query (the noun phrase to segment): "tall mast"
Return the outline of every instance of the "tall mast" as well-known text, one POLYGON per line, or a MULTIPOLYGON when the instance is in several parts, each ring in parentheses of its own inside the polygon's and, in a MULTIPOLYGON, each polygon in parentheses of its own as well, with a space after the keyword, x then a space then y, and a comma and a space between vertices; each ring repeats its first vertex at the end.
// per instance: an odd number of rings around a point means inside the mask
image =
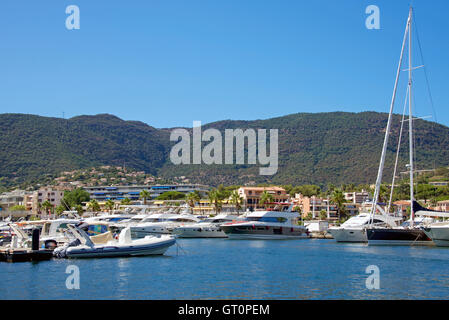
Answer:
POLYGON ((411 220, 411 228, 414 224, 414 213, 413 209, 414 193, 414 183, 413 178, 414 174, 413 157, 413 135, 412 128, 413 130, 412 99, 412 36, 411 32, 412 12, 412 7, 410 7, 409 16, 409 46, 408 44, 409 54, 408 87, 409 97, 409 156, 410 160, 409 164, 410 176, 410 198, 411 220))
POLYGON ((394 88, 391 101, 390 108, 383 146, 379 167, 378 172, 373 200, 373 204, 371 210, 370 217, 371 215, 371 223, 373 222, 374 216, 377 206, 380 190, 381 183, 386 154, 389 136, 391 126, 392 116, 397 89, 401 68, 406 40, 409 29, 411 16, 409 15, 405 30, 402 44, 400 57, 397 70, 394 88))

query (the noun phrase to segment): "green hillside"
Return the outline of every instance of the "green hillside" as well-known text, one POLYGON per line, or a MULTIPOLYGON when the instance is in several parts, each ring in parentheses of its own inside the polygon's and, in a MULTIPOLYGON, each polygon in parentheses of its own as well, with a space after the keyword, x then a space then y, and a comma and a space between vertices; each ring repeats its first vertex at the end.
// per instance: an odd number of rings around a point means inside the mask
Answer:
MULTIPOLYGON (((307 184, 374 183, 377 171, 387 118, 387 114, 372 112, 353 113, 333 112, 329 113, 300 113, 265 120, 247 121, 221 121, 205 125, 202 129, 215 128, 219 130, 239 128, 254 128, 279 129, 279 169, 275 176, 259 176, 259 165, 172 165, 168 156, 173 142, 169 141, 170 129, 157 129, 141 122, 122 120, 112 115, 81 116, 68 119, 53 118, 20 114, 0 114, 0 185, 11 186, 27 181, 36 181, 46 174, 55 174, 64 171, 102 165, 122 165, 166 178, 185 176, 193 182, 215 185, 222 184, 266 183, 287 184, 307 184)), ((430 168, 449 165, 449 128, 442 125, 418 119, 415 123, 416 161, 418 168, 430 168)), ((396 114, 387 157, 386 174, 391 174, 401 118, 396 114)), ((408 156, 408 144, 405 140, 399 170, 404 171, 408 156)))

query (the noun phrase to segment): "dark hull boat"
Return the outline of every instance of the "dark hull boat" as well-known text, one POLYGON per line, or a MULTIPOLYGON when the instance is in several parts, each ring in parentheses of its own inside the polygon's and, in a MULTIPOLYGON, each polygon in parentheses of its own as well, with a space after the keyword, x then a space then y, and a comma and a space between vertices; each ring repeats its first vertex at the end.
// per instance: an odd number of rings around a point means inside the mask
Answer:
POLYGON ((423 230, 415 228, 372 228, 366 230, 369 245, 434 245, 433 241, 425 234, 423 230))

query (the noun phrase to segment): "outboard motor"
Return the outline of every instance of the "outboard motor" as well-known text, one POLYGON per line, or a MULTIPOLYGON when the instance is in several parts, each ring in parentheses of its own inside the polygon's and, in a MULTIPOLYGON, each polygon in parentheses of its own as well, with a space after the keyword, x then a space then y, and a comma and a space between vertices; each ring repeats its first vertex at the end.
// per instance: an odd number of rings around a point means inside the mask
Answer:
POLYGON ((67 248, 77 246, 81 244, 80 240, 76 239, 74 240, 62 247, 60 247, 56 248, 53 252, 53 256, 59 258, 65 258, 67 257, 66 252, 67 248))

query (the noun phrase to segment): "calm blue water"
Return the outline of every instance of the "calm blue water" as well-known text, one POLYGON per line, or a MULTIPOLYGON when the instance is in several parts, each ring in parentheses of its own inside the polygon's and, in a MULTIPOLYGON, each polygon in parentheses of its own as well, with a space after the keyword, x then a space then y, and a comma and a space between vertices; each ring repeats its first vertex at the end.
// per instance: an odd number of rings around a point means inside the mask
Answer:
POLYGON ((180 239, 179 244, 182 249, 171 247, 164 256, 147 257, 90 259, 86 260, 55 260, 37 263, 0 263, 0 287, 1 299, 417 299, 447 299, 449 295, 449 249, 418 247, 371 247, 361 244, 340 244, 330 240, 251 241, 220 239, 180 239), (65 285, 67 275, 65 271, 69 264, 76 264, 80 270, 80 290, 68 290, 65 285), (377 265, 380 270, 380 290, 367 290, 365 283, 367 276, 365 270, 368 265, 377 265))

